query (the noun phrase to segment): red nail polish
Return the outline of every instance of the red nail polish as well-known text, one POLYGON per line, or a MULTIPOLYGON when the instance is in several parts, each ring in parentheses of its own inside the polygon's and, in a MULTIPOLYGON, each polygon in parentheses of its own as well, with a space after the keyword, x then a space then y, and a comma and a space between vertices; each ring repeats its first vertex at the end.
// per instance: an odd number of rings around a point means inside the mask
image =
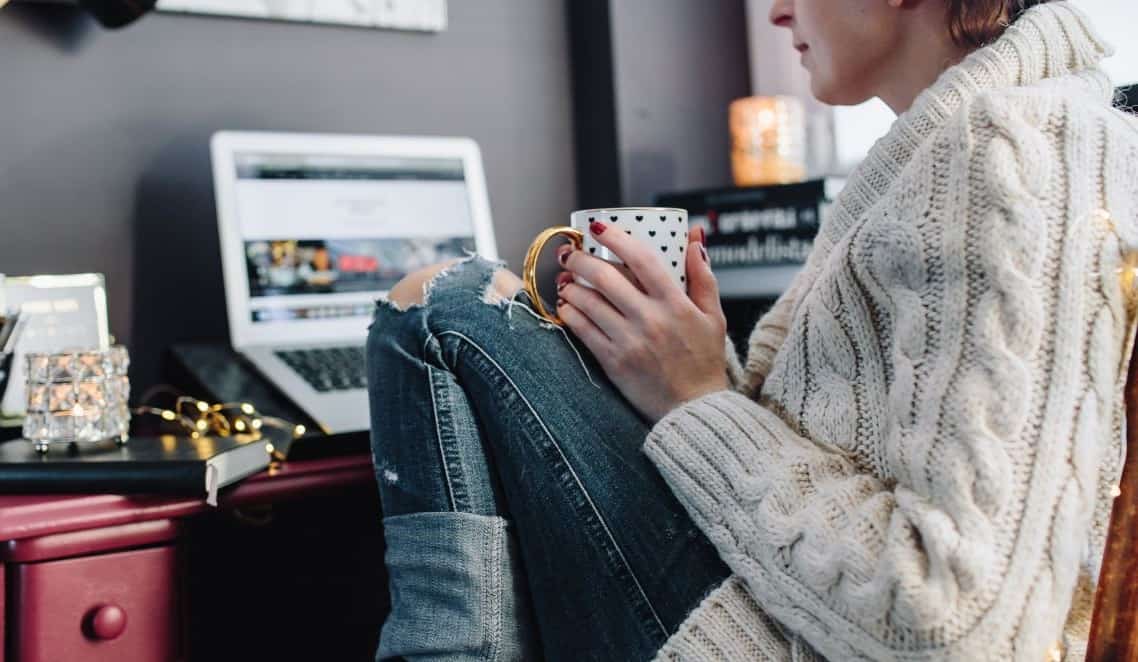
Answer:
POLYGON ((702 259, 709 264, 709 260, 708 255, 702 243, 699 247, 701 254, 702 259))
POLYGON ((706 230, 701 229, 700 234, 700 241, 701 245, 706 246, 706 230))
POLYGON ((563 266, 565 265, 570 251, 564 251, 558 255, 558 259, 559 263, 563 266))
POLYGON ((595 221, 590 223, 590 231, 597 235, 602 234, 606 230, 606 226, 603 224, 595 221))

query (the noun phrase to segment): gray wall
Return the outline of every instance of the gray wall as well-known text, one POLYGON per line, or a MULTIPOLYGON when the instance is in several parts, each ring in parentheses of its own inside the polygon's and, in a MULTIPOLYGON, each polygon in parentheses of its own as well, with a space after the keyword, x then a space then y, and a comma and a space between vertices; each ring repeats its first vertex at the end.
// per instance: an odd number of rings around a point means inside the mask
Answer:
MULTIPOLYGON (((13 4, 0 13, 0 272, 12 274, 99 271, 107 275, 113 334, 133 347, 136 392, 154 381, 161 349, 175 340, 226 338, 207 140, 216 129, 255 129, 471 136, 481 144, 501 256, 518 272, 527 243, 541 228, 562 221, 575 202, 566 12, 562 1, 451 0, 449 30, 433 35, 261 21, 153 14, 119 32, 102 30, 74 8, 13 4)), ((543 272, 551 273, 552 258, 544 258, 543 272)))
POLYGON ((656 193, 732 185, 727 110, 730 101, 751 94, 744 1, 740 0, 610 0, 613 53, 613 70, 623 203, 631 205, 651 204, 656 193))

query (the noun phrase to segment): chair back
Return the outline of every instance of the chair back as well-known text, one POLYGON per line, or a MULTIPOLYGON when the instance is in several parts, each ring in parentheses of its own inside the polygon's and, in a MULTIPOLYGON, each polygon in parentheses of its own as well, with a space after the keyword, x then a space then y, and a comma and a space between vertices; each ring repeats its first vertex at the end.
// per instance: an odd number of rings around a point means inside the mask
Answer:
POLYGON ((1100 576, 1096 593, 1086 661, 1138 662, 1138 352, 1132 349, 1124 391, 1126 456, 1120 483, 1113 505, 1100 576))

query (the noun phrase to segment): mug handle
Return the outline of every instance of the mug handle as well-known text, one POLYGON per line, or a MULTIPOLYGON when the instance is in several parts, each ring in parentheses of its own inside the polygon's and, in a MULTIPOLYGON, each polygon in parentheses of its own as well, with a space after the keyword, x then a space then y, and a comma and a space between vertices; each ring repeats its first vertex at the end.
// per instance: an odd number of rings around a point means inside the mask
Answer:
POLYGON ((558 326, 564 326, 564 322, 554 314, 550 314, 545 308, 537 288, 536 279, 536 265, 539 256, 546 243, 554 237, 560 235, 567 237, 574 246, 579 250, 583 248, 584 233, 579 230, 569 227, 560 226, 546 229, 537 236, 530 246, 524 260, 522 277, 525 290, 534 305, 538 314, 548 321, 558 326))

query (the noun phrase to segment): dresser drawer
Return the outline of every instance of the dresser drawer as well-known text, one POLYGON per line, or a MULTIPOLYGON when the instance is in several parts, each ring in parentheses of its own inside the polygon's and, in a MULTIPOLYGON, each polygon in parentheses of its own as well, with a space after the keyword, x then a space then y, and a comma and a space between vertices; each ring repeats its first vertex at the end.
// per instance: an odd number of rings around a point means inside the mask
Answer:
POLYGON ((160 547, 39 563, 14 564, 9 579, 13 582, 14 616, 8 635, 14 639, 8 650, 16 656, 11 662, 167 662, 178 659, 177 554, 172 544, 160 547))

